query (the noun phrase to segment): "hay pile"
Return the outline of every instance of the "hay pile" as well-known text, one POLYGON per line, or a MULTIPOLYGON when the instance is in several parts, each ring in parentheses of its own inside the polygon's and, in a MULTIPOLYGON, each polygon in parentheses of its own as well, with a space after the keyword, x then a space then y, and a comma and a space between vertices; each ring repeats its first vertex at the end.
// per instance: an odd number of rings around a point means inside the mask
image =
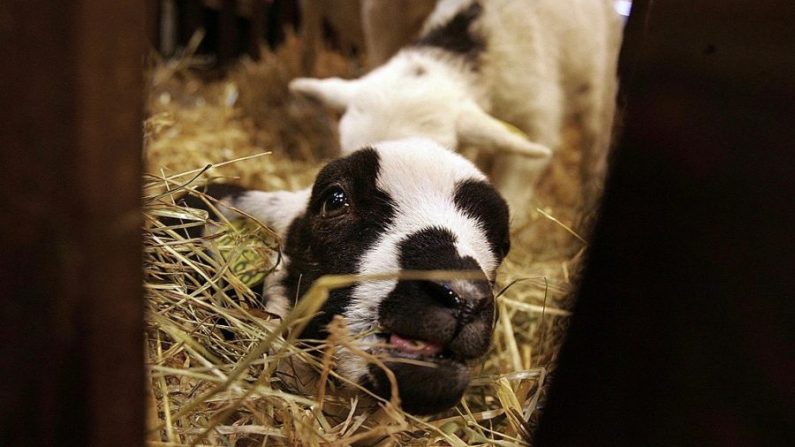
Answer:
MULTIPOLYGON (((546 375, 554 359, 567 318, 574 273, 584 243, 564 227, 577 219, 576 154, 561 150, 534 203, 521 212, 529 214, 531 224, 514 232, 512 252, 499 272, 497 290, 510 286, 498 299, 500 314, 492 348, 459 406, 440 416, 421 419, 402 413, 391 403, 376 411, 355 411, 360 402, 325 389, 309 395, 290 393, 274 372, 278 361, 287 356, 300 356, 328 375, 331 359, 325 344, 319 347, 320 355, 312 357, 288 328, 300 328, 323 299, 325 290, 350 280, 342 277, 314 288, 295 310, 274 330, 275 323, 261 309, 258 296, 232 274, 227 260, 208 254, 207 247, 222 238, 244 244, 257 234, 263 259, 277 259, 278 241, 267 228, 249 227, 246 231, 230 227, 211 238, 191 239, 181 229, 204 224, 208 214, 175 206, 175 200, 187 190, 199 195, 204 184, 221 179, 260 189, 296 189, 310 185, 321 163, 337 152, 334 118, 309 101, 287 95, 286 83, 299 73, 299 43, 292 37, 277 54, 265 54, 261 62, 244 61, 222 80, 203 81, 189 69, 190 59, 159 64, 152 70, 146 129, 145 230, 145 281, 147 314, 146 355, 151 388, 149 445, 350 445, 523 445, 543 399, 546 375), (169 226, 159 223, 163 217, 181 217, 182 224, 169 226)), ((328 52, 320 54, 319 75, 355 76, 358 66, 328 52)), ((343 327, 335 328, 332 345, 350 342, 343 327)))

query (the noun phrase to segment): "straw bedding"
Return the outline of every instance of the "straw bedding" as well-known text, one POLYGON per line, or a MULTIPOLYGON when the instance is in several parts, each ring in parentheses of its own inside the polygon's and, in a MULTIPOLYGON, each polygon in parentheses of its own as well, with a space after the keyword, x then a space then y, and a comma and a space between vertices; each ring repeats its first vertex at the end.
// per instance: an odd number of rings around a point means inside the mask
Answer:
MULTIPOLYGON (((300 42, 291 37, 276 54, 265 53, 259 62, 243 61, 221 79, 203 80, 189 67, 196 61, 188 57, 172 62, 159 62, 151 69, 144 157, 147 168, 144 195, 145 283, 147 316, 146 353, 150 392, 148 444, 153 445, 449 445, 453 446, 525 444, 543 403, 547 380, 566 324, 572 289, 584 243, 570 228, 578 219, 577 153, 562 148, 530 205, 513 213, 528 213, 530 225, 513 230, 513 249, 498 274, 500 316, 489 355, 483 360, 462 403, 442 415, 420 419, 403 413, 391 402, 376 411, 357 411, 358 398, 335 391, 331 381, 312 393, 297 393, 276 374, 277 363, 287 357, 302 358, 328 377, 333 359, 326 345, 309 349, 293 336, 323 299, 326 290, 349 282, 351 278, 334 278, 313 288, 297 308, 278 327, 261 308, 258 296, 235 275, 231 264, 247 247, 256 252, 260 270, 266 271, 278 261, 278 239, 266 228, 255 225, 228 228, 209 238, 189 239, 181 228, 204 224, 207 214, 174 205, 186 191, 199 195, 206 182, 224 180, 263 190, 296 189, 310 185, 319 167, 337 152, 334 117, 313 102, 287 94, 286 83, 299 74, 300 42), (211 255, 220 240, 227 245, 227 256, 211 255), (180 217, 183 223, 169 226, 162 223, 164 217, 180 217), (319 355, 307 355, 314 348, 319 355)), ((319 55, 318 75, 353 76, 360 72, 355 62, 325 51, 319 55)), ((333 328, 331 344, 344 344, 350 341, 341 323, 333 328)), ((567 130, 567 146, 575 146, 577 133, 567 130)))

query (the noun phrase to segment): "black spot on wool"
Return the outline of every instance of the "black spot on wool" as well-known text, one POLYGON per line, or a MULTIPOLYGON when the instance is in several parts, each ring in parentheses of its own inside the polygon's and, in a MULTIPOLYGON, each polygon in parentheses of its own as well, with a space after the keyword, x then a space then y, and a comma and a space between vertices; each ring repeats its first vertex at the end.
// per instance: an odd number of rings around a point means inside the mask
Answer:
POLYGON ((436 47, 455 54, 461 55, 469 59, 476 60, 481 52, 485 50, 486 44, 482 36, 472 30, 472 25, 482 12, 482 7, 478 2, 474 2, 468 7, 458 12, 446 23, 433 28, 417 40, 414 45, 420 47, 436 47))
POLYGON ((459 256, 455 246, 458 238, 448 229, 436 227, 429 227, 412 234, 401 241, 399 245, 399 259, 402 270, 432 270, 436 269, 457 270, 481 269, 473 258, 459 256))
MULTIPOLYGON (((371 247, 394 219, 395 213, 393 201, 389 195, 377 187, 376 183, 380 168, 379 154, 373 149, 365 149, 356 152, 347 157, 332 161, 321 170, 316 179, 306 214, 296 219, 288 230, 285 246, 289 260, 286 266, 286 276, 283 281, 288 300, 300 298, 319 277, 325 274, 348 274, 357 271, 358 263, 365 251, 371 247), (332 185, 339 185, 346 192, 350 205, 350 212, 334 218, 322 218, 320 214, 325 190, 332 185)), ((325 327, 335 315, 343 313, 349 301, 352 287, 332 291, 320 314, 309 323, 303 334, 307 338, 323 338, 326 334, 325 327)))
POLYGON ((454 198, 454 202, 459 209, 470 217, 479 221, 484 229, 492 250, 497 258, 498 264, 506 256, 510 248, 509 219, 509 211, 507 203, 491 185, 484 181, 472 180, 467 180, 457 184, 454 198))

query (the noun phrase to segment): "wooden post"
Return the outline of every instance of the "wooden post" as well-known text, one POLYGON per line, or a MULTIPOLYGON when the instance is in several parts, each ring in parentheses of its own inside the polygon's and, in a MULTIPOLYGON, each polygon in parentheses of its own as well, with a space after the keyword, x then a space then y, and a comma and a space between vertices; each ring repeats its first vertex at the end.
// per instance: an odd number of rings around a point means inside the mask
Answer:
POLYGON ((0 344, 0 445, 87 445, 140 446, 143 442, 144 403, 140 218, 143 76, 142 69, 146 36, 144 7, 137 1, 78 0, 66 2, 43 0, 11 0, 0 3, 0 60, 3 64, 0 81, 0 159, 3 170, 0 180, 0 262, 2 266, 0 344))
POLYGON ((726 0, 636 0, 626 31, 621 64, 622 96, 626 101, 624 123, 606 187, 600 219, 595 229, 578 299, 534 444, 540 446, 750 446, 792 445, 794 441, 795 383, 793 291, 795 287, 795 184, 793 180, 795 128, 795 42, 792 31, 795 9, 793 2, 726 0))

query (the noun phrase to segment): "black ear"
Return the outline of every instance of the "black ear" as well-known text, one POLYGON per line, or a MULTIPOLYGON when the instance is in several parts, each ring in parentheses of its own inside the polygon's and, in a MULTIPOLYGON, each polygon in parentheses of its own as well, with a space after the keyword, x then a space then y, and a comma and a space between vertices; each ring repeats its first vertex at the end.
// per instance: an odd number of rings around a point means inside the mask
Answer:
MULTIPOLYGON (((220 201, 228 200, 234 201, 249 190, 234 184, 209 184, 201 192, 211 197, 220 201)), ((194 194, 188 193, 177 201, 178 206, 208 211, 210 219, 217 220, 217 216, 213 215, 205 200, 194 194)), ((197 238, 203 236, 203 226, 187 226, 178 230, 185 238, 197 238)), ((160 222, 167 226, 177 226, 189 224, 182 219, 171 217, 161 217, 160 222)))
MULTIPOLYGON (((233 201, 245 193, 250 191, 238 185, 232 184, 225 184, 208 184, 202 191, 204 194, 220 201, 229 200, 233 201)), ((206 202, 199 197, 191 194, 188 194, 181 199, 180 203, 188 207, 199 209, 209 210, 206 204, 206 202)))

